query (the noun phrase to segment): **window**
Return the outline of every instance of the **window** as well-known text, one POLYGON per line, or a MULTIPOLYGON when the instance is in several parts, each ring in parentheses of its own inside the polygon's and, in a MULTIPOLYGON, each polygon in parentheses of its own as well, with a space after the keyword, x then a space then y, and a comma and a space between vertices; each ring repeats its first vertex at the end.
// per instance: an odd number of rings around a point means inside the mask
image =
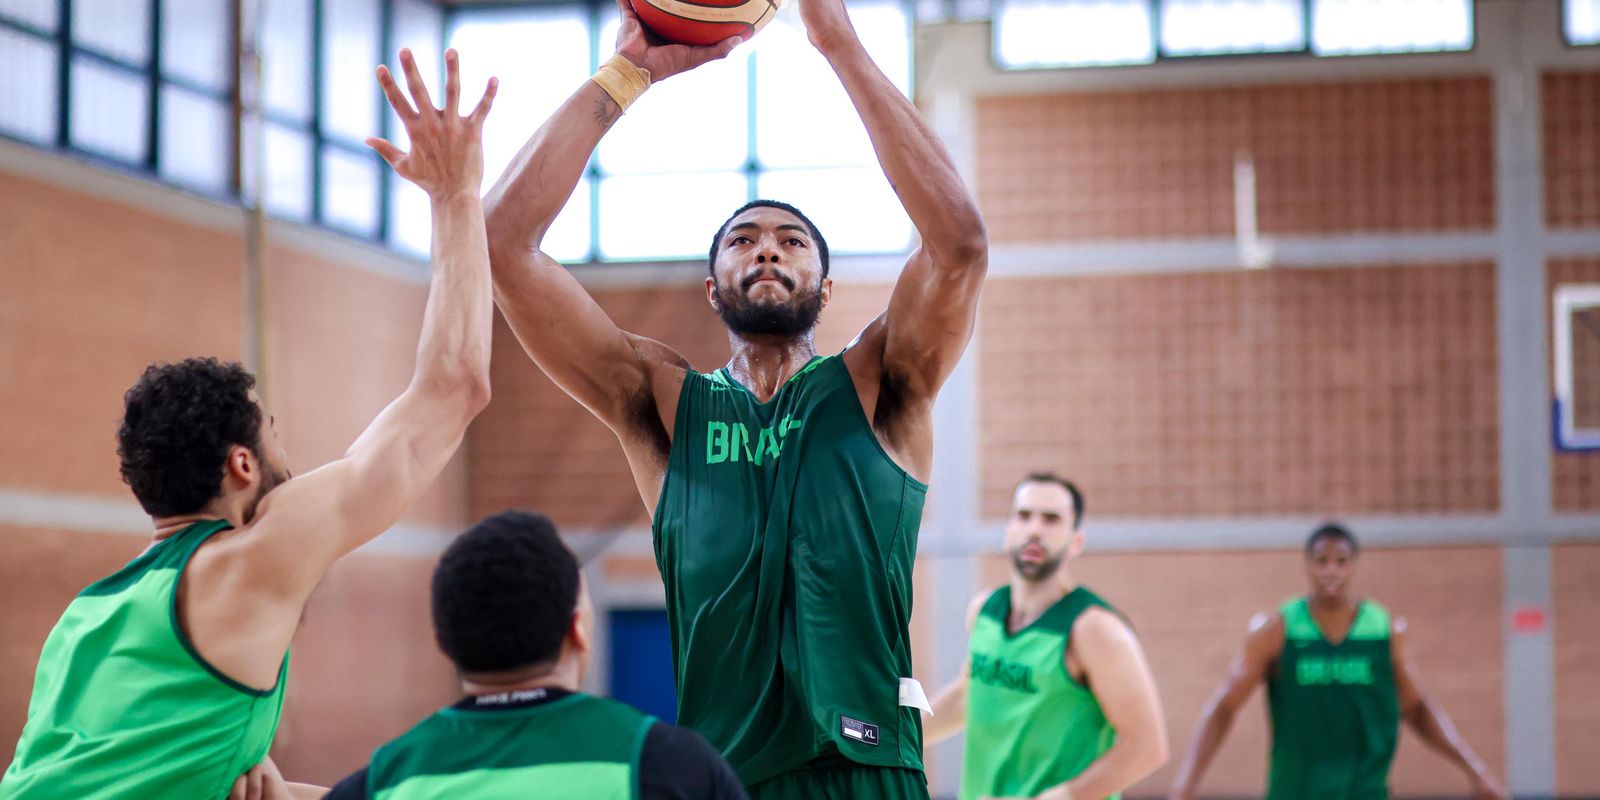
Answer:
MULTIPOLYGON (((858 116, 827 64, 807 42, 792 4, 757 37, 730 57, 653 87, 603 139, 584 177, 544 241, 546 251, 562 261, 702 259, 717 226, 738 206, 760 195, 794 202, 816 221, 836 253, 902 252, 911 242, 911 226, 881 172, 858 116)), ((612 50, 619 22, 613 6, 563 5, 508 9, 464 9, 453 14, 450 40, 464 55, 463 85, 476 92, 490 73, 506 76, 485 134, 486 174, 492 181, 535 130, 612 50), (514 78, 538 74, 538 82, 514 78), (529 49, 529 40, 549 44, 529 49)), ((910 89, 909 13, 898 0, 865 0, 850 3, 851 18, 875 60, 902 92, 910 89)))
MULTIPOLYGON (((993 50, 996 62, 1003 68, 1075 67, 1147 64, 1163 58, 1272 53, 1307 53, 1322 56, 1456 51, 1470 49, 1474 41, 1472 0, 1159 0, 1005 0, 996 3, 993 50)), ((1598 5, 1600 0, 1573 0, 1598 5)))
POLYGON ((1600 45, 1600 0, 1564 0, 1564 30, 1567 42, 1573 45, 1600 45))
POLYGON ((1004 68, 1069 67, 1151 63, 1157 55, 1152 35, 1153 23, 1149 0, 1009 0, 999 5, 994 22, 994 50, 996 59, 1004 68))
POLYGON ((205 0, 0 0, 0 133, 38 144, 77 150, 124 167, 150 173, 175 184, 214 195, 232 194, 233 158, 231 18, 228 5, 205 0))
POLYGON ((1472 0, 1312 0, 1313 51, 1318 55, 1344 55, 1452 51, 1471 49, 1474 40, 1472 0))
POLYGON ((1160 6, 1161 47, 1163 54, 1179 56, 1303 51, 1306 45, 1303 5, 1300 0, 1164 0, 1160 6))

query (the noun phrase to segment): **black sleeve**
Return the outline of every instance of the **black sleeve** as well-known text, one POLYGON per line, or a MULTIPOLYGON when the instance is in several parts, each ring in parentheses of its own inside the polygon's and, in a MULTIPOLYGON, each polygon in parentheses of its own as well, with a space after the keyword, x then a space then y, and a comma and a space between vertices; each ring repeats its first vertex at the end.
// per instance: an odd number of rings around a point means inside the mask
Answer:
POLYGON ((640 800, 749 800, 741 781, 724 759, 698 734, 690 730, 657 722, 647 733, 639 764, 640 800))
POLYGON ((364 767, 358 771, 346 777, 333 787, 328 794, 324 795, 323 800, 368 800, 367 787, 368 769, 364 767))

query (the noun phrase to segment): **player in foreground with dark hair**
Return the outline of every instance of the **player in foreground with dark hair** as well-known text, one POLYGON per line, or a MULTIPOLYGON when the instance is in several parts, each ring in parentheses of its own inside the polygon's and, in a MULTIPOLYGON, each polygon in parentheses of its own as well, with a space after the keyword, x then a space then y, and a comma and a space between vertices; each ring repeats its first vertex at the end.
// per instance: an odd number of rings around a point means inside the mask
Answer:
MULTIPOLYGON (((726 326, 732 355, 724 368, 702 374, 668 345, 619 330, 571 274, 539 249, 544 236, 582 176, 593 150, 632 100, 650 84, 730 51, 733 40, 702 50, 651 44, 625 0, 616 56, 559 108, 515 158, 486 200, 497 302, 525 350, 548 376, 617 434, 652 524, 672 635, 681 723, 705 735, 760 799, 825 797, 926 798, 919 708, 927 702, 912 676, 909 628, 917 534, 932 466, 932 403, 969 341, 987 261, 984 225, 946 150, 912 105, 877 68, 857 36, 842 0, 798 0, 808 37, 833 68, 863 121, 884 171, 921 236, 882 314, 841 354, 818 357, 812 329, 833 291, 822 234, 793 208, 770 202, 744 208, 714 233, 705 297, 726 326)), ((791 98, 793 124, 804 126, 806 87, 796 86, 791 98)))
POLYGON ((1117 795, 1161 766, 1168 756, 1167 736, 1157 691, 1140 643, 1125 619, 1103 599, 1074 580, 1069 566, 1083 550, 1083 495, 1073 483, 1049 472, 1025 476, 1015 490, 1004 543, 1012 565, 1009 584, 975 599, 968 612, 969 656, 961 675, 939 695, 925 724, 930 745, 966 729, 960 800, 998 797, 1043 800, 1100 800, 1117 795))
POLYGON ((1498 800, 1509 795, 1461 737, 1445 712, 1422 688, 1404 645, 1408 623, 1373 600, 1357 600, 1350 586, 1359 563, 1360 546, 1353 534, 1338 524, 1327 524, 1313 531, 1304 545, 1305 567, 1312 594, 1288 601, 1275 613, 1258 613, 1230 673, 1204 710, 1193 741, 1173 782, 1171 800, 1191 800, 1238 712, 1259 684, 1267 682, 1272 740, 1266 800, 1383 800, 1388 797, 1388 779, 1402 720, 1429 746, 1444 755, 1468 777, 1475 799, 1498 800))
POLYGON ((336 785, 328 800, 403 800, 414 797, 485 798, 537 797, 588 800, 738 800, 747 795, 724 760, 697 734, 659 721, 621 703, 580 692, 591 654, 594 612, 576 560, 544 515, 507 511, 481 521, 448 547, 433 574, 432 615, 438 645, 459 670, 464 697, 376 750, 370 764, 336 785))
POLYGON ((400 55, 416 108, 406 100, 385 67, 378 78, 411 138, 409 154, 380 139, 367 141, 404 177, 427 191, 432 201, 434 255, 431 282, 412 384, 367 427, 341 459, 292 480, 272 423, 253 390, 255 379, 240 366, 205 358, 151 366, 127 394, 119 439, 122 473, 156 529, 151 547, 122 570, 82 591, 64 612, 41 652, 25 727, 0 789, 5 800, 187 798, 215 800, 230 793, 255 797, 278 776, 266 756, 280 719, 290 643, 312 590, 334 561, 391 527, 439 475, 488 397, 492 299, 481 203, 481 131, 495 83, 468 117, 458 114, 459 82, 455 53, 449 51, 444 110, 435 109, 408 50, 400 55))

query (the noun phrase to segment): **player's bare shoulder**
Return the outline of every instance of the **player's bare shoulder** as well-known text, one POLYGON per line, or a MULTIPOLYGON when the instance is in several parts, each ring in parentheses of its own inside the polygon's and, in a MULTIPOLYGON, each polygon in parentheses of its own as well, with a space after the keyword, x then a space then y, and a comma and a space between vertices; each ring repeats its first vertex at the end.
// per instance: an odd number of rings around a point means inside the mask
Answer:
POLYGON ((1277 611, 1264 611, 1256 614, 1251 618, 1245 640, 1244 652, 1247 659, 1264 665, 1274 663, 1285 641, 1285 624, 1282 614, 1277 611))

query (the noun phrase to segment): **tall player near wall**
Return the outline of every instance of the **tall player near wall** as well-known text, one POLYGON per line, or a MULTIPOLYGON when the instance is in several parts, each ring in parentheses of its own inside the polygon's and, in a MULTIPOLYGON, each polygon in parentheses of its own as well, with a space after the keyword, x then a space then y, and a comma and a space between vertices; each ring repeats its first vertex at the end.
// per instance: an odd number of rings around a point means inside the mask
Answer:
MULTIPOLYGON (((496 300, 526 351, 554 381, 608 425, 620 440, 645 507, 652 511, 657 560, 666 588, 682 723, 698 731, 723 753, 757 798, 926 798, 919 713, 911 704, 927 705, 911 674, 909 635, 912 563, 932 456, 931 405, 970 338, 986 260, 985 232, 974 203, 941 144, 910 103, 873 64, 851 25, 842 0, 798 0, 809 38, 834 69, 863 120, 883 168, 921 236, 883 313, 842 353, 819 358, 813 344, 813 325, 832 294, 826 243, 816 227, 791 206, 761 201, 741 209, 713 234, 705 299, 727 328, 732 355, 725 368, 701 374, 667 345, 619 330, 568 272, 539 250, 541 239, 582 175, 591 153, 630 101, 649 84, 730 52, 736 40, 701 49, 653 45, 624 1, 617 55, 537 131, 487 198, 496 300)), ((784 96, 794 125, 808 125, 806 86, 784 96)))
POLYGON ((975 599, 969 611, 969 659, 957 680, 939 694, 926 725, 930 745, 966 728, 960 799, 965 800, 994 797, 1075 800, 1112 798, 1162 765, 1167 757, 1167 737, 1156 687, 1137 637, 1111 605, 1072 578, 1070 564, 1083 550, 1083 496, 1074 484, 1048 472, 1026 476, 1015 489, 1004 543, 1012 565, 1009 584, 975 599))
POLYGON ((1372 600, 1358 600, 1350 588, 1361 552, 1355 537, 1342 526, 1331 524, 1315 529, 1305 544, 1303 555, 1312 594, 1286 602, 1276 613, 1258 614, 1229 674, 1206 708, 1170 793, 1171 800, 1191 800, 1239 710, 1260 683, 1266 682, 1273 737, 1266 800, 1383 800, 1388 797, 1388 778, 1402 719, 1427 744, 1462 770, 1479 800, 1502 800, 1508 793, 1457 732, 1445 711, 1424 692, 1405 647, 1407 622, 1372 600))
MULTIPOLYGON (((49 635, 40 657, 25 726, 0 788, 3 800, 145 800, 239 796, 258 797, 264 782, 282 783, 265 757, 279 724, 291 641, 312 591, 334 561, 391 527, 437 478, 459 446, 468 424, 487 403, 493 299, 479 190, 482 174, 481 131, 496 84, 468 117, 458 114, 459 82, 454 50, 449 52, 444 111, 435 109, 408 50, 400 55, 417 108, 413 109, 384 67, 379 80, 411 136, 409 154, 380 139, 368 141, 402 176, 426 190, 433 204, 433 273, 411 383, 359 436, 343 457, 300 477, 291 477, 272 422, 254 391, 254 378, 240 366, 203 358, 150 366, 127 395, 118 444, 122 474, 151 520, 154 538, 146 551, 116 573, 86 588, 73 600, 49 635)), ((322 789, 300 786, 296 796, 321 797, 322 789)))

